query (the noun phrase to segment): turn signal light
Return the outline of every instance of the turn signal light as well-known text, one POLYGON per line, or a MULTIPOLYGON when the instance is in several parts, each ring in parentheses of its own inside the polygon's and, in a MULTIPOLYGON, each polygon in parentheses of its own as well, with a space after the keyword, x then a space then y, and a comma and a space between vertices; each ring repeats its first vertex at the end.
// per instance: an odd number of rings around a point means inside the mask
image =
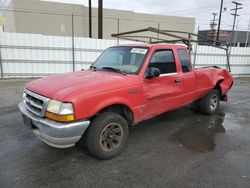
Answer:
POLYGON ((56 114, 46 111, 45 114, 46 117, 53 120, 60 122, 67 122, 74 121, 75 119, 74 115, 70 114, 72 115, 60 115, 56 114))

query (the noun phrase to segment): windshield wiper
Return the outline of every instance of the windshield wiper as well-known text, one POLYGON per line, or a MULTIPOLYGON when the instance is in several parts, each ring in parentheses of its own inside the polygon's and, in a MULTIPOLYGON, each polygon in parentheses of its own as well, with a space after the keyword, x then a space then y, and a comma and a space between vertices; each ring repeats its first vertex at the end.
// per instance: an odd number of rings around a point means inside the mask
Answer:
POLYGON ((93 65, 92 64, 89 68, 95 71, 96 71, 97 68, 93 65))
POLYGON ((123 71, 117 68, 111 67, 102 67, 102 69, 107 70, 109 70, 120 73, 124 75, 126 75, 126 72, 123 71))

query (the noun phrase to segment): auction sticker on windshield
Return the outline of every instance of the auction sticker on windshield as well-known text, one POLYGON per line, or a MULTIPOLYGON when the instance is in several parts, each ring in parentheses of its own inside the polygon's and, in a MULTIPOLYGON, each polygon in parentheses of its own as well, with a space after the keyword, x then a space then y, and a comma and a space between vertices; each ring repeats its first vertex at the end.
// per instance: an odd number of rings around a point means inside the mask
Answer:
POLYGON ((142 54, 146 54, 147 50, 148 49, 140 48, 133 48, 131 51, 131 53, 137 53, 142 54))

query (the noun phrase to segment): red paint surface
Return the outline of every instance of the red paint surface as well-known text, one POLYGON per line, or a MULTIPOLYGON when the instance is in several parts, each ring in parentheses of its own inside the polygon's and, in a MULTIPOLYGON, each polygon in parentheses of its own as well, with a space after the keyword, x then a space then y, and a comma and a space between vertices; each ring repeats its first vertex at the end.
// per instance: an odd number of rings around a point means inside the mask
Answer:
POLYGON ((74 106, 76 118, 79 120, 91 117, 104 108, 116 104, 124 104, 132 110, 134 117, 134 122, 138 122, 150 118, 167 111, 175 109, 188 104, 206 95, 219 81, 222 94, 226 95, 233 81, 232 77, 226 70, 212 67, 196 69, 186 73, 182 73, 180 62, 177 53, 177 49, 186 49, 185 45, 161 44, 151 44, 147 45, 138 45, 149 47, 149 52, 141 69, 138 75, 123 74, 105 71, 95 71, 89 70, 70 73, 61 74, 44 78, 30 82, 26 87, 28 89, 41 95, 61 101, 66 102, 72 102, 74 106), (172 49, 174 53, 177 69, 177 74, 164 76, 152 79, 145 79, 144 75, 153 52, 160 49, 172 49), (175 79, 180 79, 181 83, 175 83, 175 79))

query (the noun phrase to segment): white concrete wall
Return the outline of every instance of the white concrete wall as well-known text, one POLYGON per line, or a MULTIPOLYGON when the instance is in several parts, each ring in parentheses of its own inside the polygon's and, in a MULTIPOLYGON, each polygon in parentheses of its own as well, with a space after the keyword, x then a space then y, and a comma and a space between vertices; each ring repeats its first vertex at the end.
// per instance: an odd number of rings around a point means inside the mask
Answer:
MULTIPOLYGON (((88 8, 87 7, 80 5, 57 3, 37 0, 12 0, 12 5, 8 8, 11 10, 20 10, 15 12, 11 11, 11 12, 6 11, 4 16, 8 16, 8 22, 5 23, 5 31, 10 32, 27 33, 40 34, 58 36, 72 36, 72 19, 71 15, 74 14, 74 35, 80 37, 89 37, 88 8), (61 31, 61 25, 64 25, 65 30, 61 31)), ((111 39, 111 33, 118 33, 118 27, 120 32, 150 27, 157 27, 160 22, 160 29, 177 30, 190 32, 194 32, 195 23, 195 19, 186 17, 161 15, 137 13, 132 11, 109 9, 103 9, 103 38, 107 39, 111 39), (118 18, 120 21, 118 26, 118 18)), ((98 38, 98 8, 92 8, 92 34, 93 38, 98 38)))
MULTIPOLYGON (((5 33, 0 33, 0 44, 2 67, 3 67, 4 77, 18 77, 22 76, 26 77, 28 76, 33 77, 73 71, 72 60, 72 38, 70 37, 48 36, 36 34, 5 33)), ((118 40, 97 39, 83 38, 77 37, 75 40, 75 70, 87 69, 91 63, 98 57, 103 50, 110 46, 118 45, 118 40)), ((198 46, 197 51, 196 62, 195 60, 196 67, 216 65, 224 68, 226 64, 226 60, 225 51, 211 47, 203 46, 198 46)), ((234 47, 231 52, 231 61, 232 73, 236 75, 241 75, 245 74, 250 75, 250 47, 246 48, 234 47)), ((120 44, 131 43, 135 43, 130 41, 119 41, 120 44)), ((193 54, 192 58, 194 63, 195 45, 193 48, 193 54)))

